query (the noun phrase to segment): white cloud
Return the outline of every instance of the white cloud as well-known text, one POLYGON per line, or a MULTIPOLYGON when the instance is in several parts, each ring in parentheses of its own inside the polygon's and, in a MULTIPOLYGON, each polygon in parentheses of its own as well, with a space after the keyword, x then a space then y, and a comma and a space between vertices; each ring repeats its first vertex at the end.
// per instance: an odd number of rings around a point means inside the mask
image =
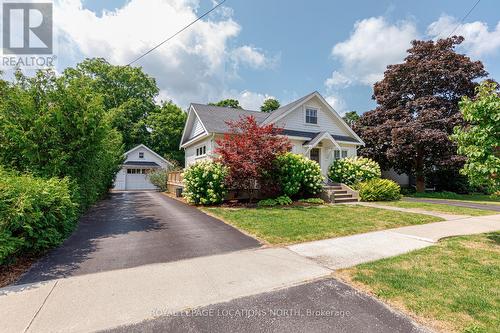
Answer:
POLYGON ((270 95, 247 90, 239 91, 234 90, 230 90, 223 94, 224 98, 230 98, 237 99, 240 103, 240 104, 244 109, 251 110, 259 111, 261 106, 265 100, 271 98, 276 98, 270 95))
MULTIPOLYGON (((113 64, 125 65, 196 18, 197 0, 130 0, 114 11, 104 11, 99 17, 95 13, 82 7, 82 0, 61 0, 56 2, 54 22, 60 37, 60 56, 63 52, 68 54, 76 49, 84 57, 104 57, 113 64)), ((244 46, 233 51, 227 44, 239 34, 241 27, 232 17, 232 10, 223 8, 212 13, 210 17, 198 22, 133 65, 142 66, 146 72, 155 77, 161 90, 161 98, 170 99, 184 107, 191 102, 204 102, 218 100, 227 89, 227 82, 233 75, 227 73, 227 62, 234 62, 232 56, 236 51, 238 62, 256 68, 269 62, 263 52, 255 48, 244 46)))
POLYGON ((325 97, 326 101, 333 107, 338 114, 342 116, 346 113, 347 109, 347 106, 343 98, 336 94, 332 93, 331 93, 325 97))
POLYGON ((341 87, 345 87, 349 86, 352 82, 347 76, 337 71, 333 71, 331 77, 326 80, 324 85, 328 88, 341 87))
POLYGON ((358 83, 366 85, 371 85, 382 78, 387 65, 401 62, 404 59, 407 49, 409 49, 411 40, 418 38, 418 33, 415 24, 410 21, 402 21, 396 24, 390 24, 382 17, 371 17, 355 23, 353 31, 348 39, 333 46, 332 51, 332 56, 340 60, 341 66, 340 71, 334 72, 332 78, 326 81, 326 85, 332 86, 337 83, 358 83))
POLYGON ((460 35, 464 36, 465 40, 460 46, 469 55, 473 57, 478 57, 497 52, 500 48, 500 20, 497 24, 494 30, 490 31, 487 23, 479 21, 472 22, 458 25, 459 21, 455 18, 447 15, 442 15, 438 20, 430 24, 427 29, 427 34, 433 38, 446 38, 449 34, 453 32, 453 35, 460 35))
POLYGON ((231 57, 234 62, 236 66, 243 64, 255 69, 260 69, 272 67, 276 63, 277 59, 275 58, 269 58, 260 50, 251 46, 245 45, 234 49, 231 53, 231 57))

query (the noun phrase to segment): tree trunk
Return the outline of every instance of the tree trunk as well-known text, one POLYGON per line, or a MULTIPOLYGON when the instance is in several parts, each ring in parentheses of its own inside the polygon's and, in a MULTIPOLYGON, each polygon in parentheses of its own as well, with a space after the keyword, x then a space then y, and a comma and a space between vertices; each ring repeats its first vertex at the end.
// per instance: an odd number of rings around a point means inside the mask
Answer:
POLYGON ((417 154, 415 167, 416 181, 416 191, 421 193, 425 191, 425 182, 423 156, 423 150, 420 146, 417 149, 417 154))

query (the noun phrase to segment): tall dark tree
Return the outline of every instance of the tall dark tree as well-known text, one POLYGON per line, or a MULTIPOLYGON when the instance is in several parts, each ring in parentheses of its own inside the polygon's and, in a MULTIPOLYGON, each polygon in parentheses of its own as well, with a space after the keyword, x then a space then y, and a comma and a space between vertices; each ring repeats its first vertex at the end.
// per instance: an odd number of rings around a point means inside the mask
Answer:
POLYGON ((76 68, 69 68, 64 71, 64 75, 69 78, 85 77, 91 79, 92 89, 102 96, 105 110, 110 113, 112 126, 119 130, 122 135, 126 151, 138 144, 147 142, 149 136, 146 119, 149 113, 155 109, 155 99, 159 93, 159 89, 154 79, 145 73, 138 67, 112 65, 102 58, 93 58, 87 59, 77 65, 76 68))
POLYGON ((487 75, 483 65, 480 61, 473 61, 466 56, 455 52, 454 47, 464 41, 463 37, 453 37, 436 41, 414 41, 403 63, 388 66, 383 79, 375 84, 373 97, 378 104, 377 108, 364 114, 355 126, 357 131, 366 143, 366 147, 362 148, 360 153, 376 160, 385 168, 394 167, 396 171, 410 173, 416 175, 417 191, 425 190, 425 174, 435 169, 446 169, 457 170, 464 164, 464 158, 458 155, 456 144, 449 139, 454 127, 464 122, 458 108, 458 103, 463 96, 473 97, 477 83, 474 81, 487 75))
POLYGON ((185 112, 181 110, 178 106, 171 102, 167 102, 156 108, 156 111, 150 114, 147 119, 147 124, 150 131, 150 136, 148 141, 149 147, 159 154, 169 159, 177 161, 180 165, 184 165, 184 152, 180 150, 179 146, 183 129, 187 116, 185 112))
POLYGON ((269 98, 265 100, 260 108, 261 111, 264 112, 271 112, 279 108, 280 107, 280 103, 277 99, 271 98, 269 98))
POLYGON ((360 118, 360 117, 356 111, 348 111, 350 112, 346 112, 344 116, 342 117, 345 122, 352 127, 360 118))
POLYGON ((240 105, 238 100, 234 99, 225 99, 223 100, 218 101, 220 102, 213 103, 209 103, 209 105, 217 106, 222 107, 227 107, 231 108, 242 109, 242 108, 240 105))

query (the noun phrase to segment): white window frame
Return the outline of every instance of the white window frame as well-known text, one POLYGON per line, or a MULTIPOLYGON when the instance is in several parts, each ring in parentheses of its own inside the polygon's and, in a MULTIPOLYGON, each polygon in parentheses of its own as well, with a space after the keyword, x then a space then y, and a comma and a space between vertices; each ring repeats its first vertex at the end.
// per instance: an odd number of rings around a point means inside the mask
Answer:
POLYGON ((348 151, 347 149, 335 149, 333 153, 333 157, 335 161, 336 160, 346 158, 349 156, 348 151))
POLYGON ((144 152, 139 152, 139 158, 142 159, 144 158, 144 152))
POLYGON ((206 145, 201 145, 195 148, 195 157, 197 158, 201 158, 206 157, 206 145), (197 153, 202 152, 199 154, 197 153))
POLYGON ((340 159, 341 157, 341 151, 339 149, 335 149, 333 152, 333 159, 336 160, 340 159), (337 155, 338 152, 338 157, 337 155))
POLYGON ((319 112, 319 108, 306 106, 304 108, 304 123, 309 126, 319 126, 318 124, 319 112), (313 123, 307 122, 307 112, 308 110, 315 111, 316 113, 316 123, 313 123))

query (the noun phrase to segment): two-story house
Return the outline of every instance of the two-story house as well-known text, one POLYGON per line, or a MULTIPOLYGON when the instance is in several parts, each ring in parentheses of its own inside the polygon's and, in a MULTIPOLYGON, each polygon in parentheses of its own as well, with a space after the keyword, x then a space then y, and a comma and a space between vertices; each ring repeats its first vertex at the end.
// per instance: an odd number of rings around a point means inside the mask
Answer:
POLYGON ((254 116, 257 122, 264 125, 272 123, 283 129, 283 134, 289 138, 292 144, 292 152, 306 156, 320 164, 322 171, 326 175, 330 164, 336 159, 357 155, 357 148, 365 144, 361 139, 318 92, 313 92, 270 113, 240 109, 229 108, 198 104, 191 104, 188 111, 188 116, 182 136, 180 147, 185 149, 185 155, 186 167, 200 160, 214 158, 213 152, 216 147, 216 139, 228 131, 227 121, 237 121, 243 116, 254 116))

